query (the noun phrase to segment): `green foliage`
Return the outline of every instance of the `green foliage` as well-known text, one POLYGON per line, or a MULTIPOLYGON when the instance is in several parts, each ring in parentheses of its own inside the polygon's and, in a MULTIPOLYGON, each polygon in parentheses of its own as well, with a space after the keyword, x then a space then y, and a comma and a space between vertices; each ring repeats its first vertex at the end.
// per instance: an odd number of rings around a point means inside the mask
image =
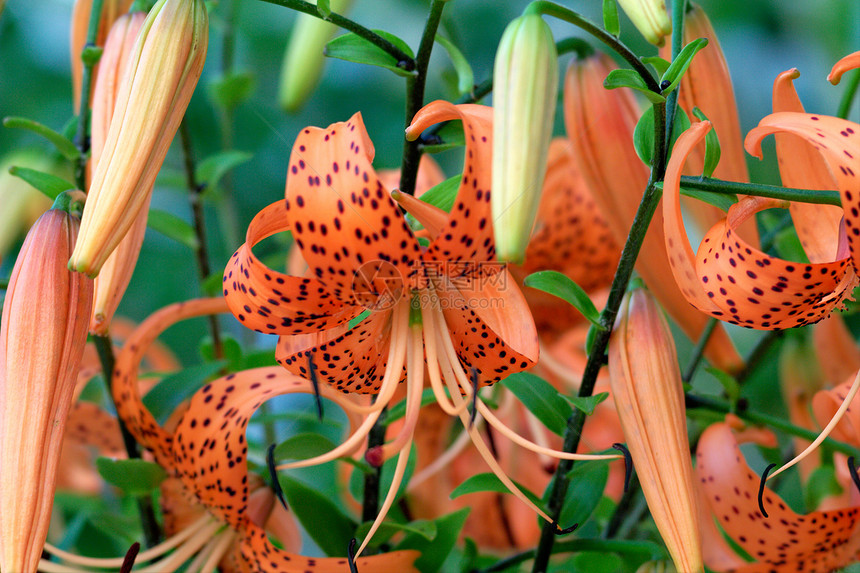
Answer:
MULTIPOLYGON (((324 52, 326 56, 353 62, 386 68, 398 75, 406 77, 413 76, 414 72, 406 70, 399 66, 399 62, 391 55, 362 37, 352 33, 347 33, 328 42, 324 52)), ((408 56, 413 57, 412 51, 404 41, 392 34, 381 30, 373 30, 379 35, 389 41, 408 56)))
POLYGON ((171 213, 157 209, 150 209, 148 216, 147 224, 151 229, 155 230, 187 247, 195 252, 199 246, 195 230, 190 224, 171 213))
POLYGON ((290 508, 308 534, 321 549, 329 556, 345 556, 349 541, 353 538, 357 524, 342 512, 338 503, 330 497, 291 477, 280 475, 279 480, 290 508))
POLYGON ((66 191, 75 189, 75 185, 60 177, 40 171, 24 167, 14 166, 9 169, 9 173, 25 181, 54 201, 60 194, 66 191))
POLYGON ((539 377, 528 372, 521 372, 510 375, 500 383, 511 391, 547 428, 559 435, 563 435, 567 425, 567 420, 572 413, 572 409, 563 396, 551 385, 539 377))
POLYGON ((600 319, 600 315, 587 293, 571 279, 565 275, 556 271, 539 271, 528 276, 524 281, 525 286, 541 290, 564 300, 575 308, 590 322, 599 329, 603 329, 600 319))
POLYGON ((127 494, 135 496, 150 495, 168 475, 162 467, 155 463, 139 459, 126 459, 120 460, 102 457, 96 459, 96 467, 100 475, 109 483, 121 489, 127 494))

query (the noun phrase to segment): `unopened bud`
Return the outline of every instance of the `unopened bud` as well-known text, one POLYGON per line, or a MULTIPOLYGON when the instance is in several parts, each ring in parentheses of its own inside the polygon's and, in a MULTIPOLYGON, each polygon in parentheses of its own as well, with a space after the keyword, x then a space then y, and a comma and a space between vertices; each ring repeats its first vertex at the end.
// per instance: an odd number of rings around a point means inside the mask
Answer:
POLYGON ((129 66, 125 71, 101 159, 95 169, 81 226, 80 236, 68 267, 96 277, 107 258, 128 231, 150 197, 155 178, 181 121, 203 68, 208 40, 208 20, 203 0, 160 0, 147 16, 135 45, 129 66))
POLYGON ((623 10, 646 40, 655 45, 663 46, 666 36, 672 33, 672 24, 666 9, 665 0, 618 0, 623 10))
POLYGON ((492 174, 493 188, 491 198, 496 252, 499 260, 522 263, 540 201, 557 98, 558 76, 557 52, 550 28, 538 14, 527 14, 511 22, 503 34, 496 56, 494 68, 494 98, 493 117, 494 129, 492 174))

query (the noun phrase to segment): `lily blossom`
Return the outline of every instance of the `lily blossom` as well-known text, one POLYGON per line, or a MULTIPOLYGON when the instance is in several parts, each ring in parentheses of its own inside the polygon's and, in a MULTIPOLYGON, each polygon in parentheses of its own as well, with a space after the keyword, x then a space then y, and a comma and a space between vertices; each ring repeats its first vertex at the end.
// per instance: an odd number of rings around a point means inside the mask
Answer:
MULTIPOLYGON (((360 445, 401 382, 406 378, 406 412, 403 429, 395 439, 366 453, 374 464, 399 454, 392 485, 359 554, 378 527, 393 502, 403 476, 418 419, 426 369, 436 400, 446 413, 460 417, 478 451, 506 487, 546 520, 550 519, 527 499, 500 467, 465 411, 476 390, 534 365, 538 358, 537 332, 523 296, 504 266, 496 262, 490 206, 492 134, 492 110, 482 105, 454 105, 440 100, 420 109, 406 133, 411 140, 434 123, 461 119, 466 139, 466 160, 459 192, 450 214, 406 194, 392 195, 422 223, 432 240, 424 250, 371 166, 374 150, 360 115, 325 128, 305 128, 298 136, 290 159, 285 199, 265 208, 251 221, 245 243, 233 256, 225 271, 223 292, 232 311, 243 324, 261 332, 281 335, 276 354, 277 362, 298 375, 315 375, 322 383, 346 392, 377 394, 374 405, 352 407, 367 416, 358 431, 339 447, 319 457, 278 466, 280 470, 331 461, 360 445), (305 277, 283 275, 263 266, 250 249, 265 237, 291 229, 309 269, 305 277)), ((512 431, 480 400, 474 400, 477 411, 499 433, 527 448, 556 457, 583 459, 592 457, 555 451, 532 443, 512 431)))

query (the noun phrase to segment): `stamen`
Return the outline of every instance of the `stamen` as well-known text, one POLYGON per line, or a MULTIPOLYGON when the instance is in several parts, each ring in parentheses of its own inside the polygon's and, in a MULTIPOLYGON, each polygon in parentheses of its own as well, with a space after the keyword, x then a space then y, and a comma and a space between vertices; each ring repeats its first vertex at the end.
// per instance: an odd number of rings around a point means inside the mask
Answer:
MULTIPOLYGON (((437 402, 441 409, 449 416, 458 416, 462 410, 455 407, 445 392, 441 378, 435 331, 436 327, 434 319, 434 312, 427 308, 422 309, 423 315, 424 340, 427 369, 432 389, 437 402)), ((465 401, 462 407, 466 407, 465 401)))
POLYGON ((858 371, 854 381, 845 398, 827 425, 813 442, 802 452, 768 477, 767 479, 773 478, 802 460, 816 449, 829 435, 841 420, 855 396, 860 388, 860 371, 858 371))
POLYGON ((355 550, 356 545, 357 541, 356 538, 352 538, 348 545, 348 560, 349 569, 350 573, 358 573, 356 562, 357 556, 355 550))
POLYGON ((580 377, 572 375, 569 368, 552 356, 551 352, 541 343, 540 354, 540 358, 537 367, 544 368, 567 385, 569 389, 578 390, 581 383, 580 377))
MULTIPOLYGON (((549 447, 546 435, 545 428, 537 417, 520 404, 525 421, 529 431, 535 443, 542 447, 549 447)), ((557 460, 549 456, 542 454, 537 454, 544 469, 544 470, 551 474, 555 469, 557 460)), ((516 400, 513 393, 505 393, 507 399, 516 400)))
POLYGON ((471 441, 468 432, 462 431, 457 437, 451 445, 439 456, 419 472, 415 473, 408 483, 407 492, 412 491, 422 483, 440 471, 451 462, 454 458, 460 454, 471 441))
POLYGON ((849 472, 854 483, 856 488, 860 491, 860 476, 858 476, 857 470, 855 466, 855 460, 853 456, 850 456, 847 461, 849 472))
POLYGON ((764 507, 763 500, 764 491, 769 472, 778 464, 772 463, 766 467, 761 476, 758 494, 758 503, 760 511, 765 518, 769 517, 764 507))
POLYGON ((195 554, 204 546, 211 541, 212 537, 221 529, 228 526, 219 522, 213 522, 210 526, 202 529, 194 536, 163 560, 138 570, 138 573, 166 573, 175 571, 185 563, 191 556, 195 554))
POLYGON ((578 523, 576 523, 571 526, 567 528, 561 528, 559 524, 555 520, 551 523, 557 528, 552 532, 557 536, 560 536, 568 534, 572 532, 578 528, 578 523))
MULTIPOLYGON (((229 549, 231 545, 235 540, 236 536, 236 532, 232 530, 227 530, 214 540, 211 546, 208 557, 199 569, 200 573, 214 573, 219 563, 229 549)), ((187 571, 193 571, 190 567, 187 571)))
POLYGON ((613 443, 612 448, 620 451, 623 453, 625 462, 625 474, 624 487, 623 491, 626 493, 628 490, 633 468, 633 464, 632 457, 627 447, 621 443, 613 443))
POLYGON ((274 460, 274 456, 275 444, 271 444, 267 449, 267 453, 266 458, 267 466, 271 480, 271 488, 284 508, 289 511, 288 505, 285 499, 284 495, 277 473, 277 471, 274 460))
POLYGON ((135 560, 140 550, 140 542, 134 542, 129 549, 126 554, 122 565, 119 573, 129 573, 131 572, 135 562, 135 560))
POLYGON ((324 415, 323 405, 320 393, 320 387, 318 378, 316 373, 316 369, 312 355, 309 351, 307 354, 308 362, 308 372, 309 378, 313 387, 319 422, 322 422, 324 415))

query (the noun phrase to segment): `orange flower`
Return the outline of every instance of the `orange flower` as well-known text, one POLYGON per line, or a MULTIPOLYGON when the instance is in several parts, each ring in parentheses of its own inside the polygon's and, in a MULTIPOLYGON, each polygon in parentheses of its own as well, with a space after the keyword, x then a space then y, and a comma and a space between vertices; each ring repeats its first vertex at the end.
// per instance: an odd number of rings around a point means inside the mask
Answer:
MULTIPOLYGON (((492 131, 491 108, 437 101, 420 110, 406 134, 412 139, 431 124, 456 119, 462 120, 467 146, 463 179, 450 215, 415 198, 396 193, 397 200, 421 222, 433 240, 424 250, 372 169, 373 146, 366 133, 360 114, 324 129, 306 127, 297 138, 290 161, 285 199, 262 210, 249 226, 245 244, 234 255, 225 271, 224 292, 233 313, 249 328, 282 335, 275 356, 284 367, 299 375, 316 375, 320 381, 343 391, 378 394, 374 406, 356 409, 368 415, 357 432, 341 446, 323 456, 278 467, 300 467, 334 459, 359 445, 395 392, 406 371, 406 414, 403 430, 394 440, 367 454, 375 464, 400 453, 391 487, 365 545, 389 509, 405 470, 423 392, 425 364, 436 399, 446 413, 460 417, 481 454, 506 487, 542 516, 504 473, 471 423, 466 409, 475 389, 535 365, 538 353, 537 334, 524 298, 503 266, 496 263, 490 209, 492 131), (259 262, 250 249, 263 238, 290 228, 310 270, 304 278, 276 273, 259 262)), ((587 456, 557 452, 528 442, 505 426, 482 401, 476 400, 477 411, 499 432, 518 443, 543 453, 577 459, 587 456)))
POLYGON ((716 518, 727 535, 739 546, 755 559, 756 563, 745 563, 736 555, 723 555, 725 566, 708 560, 708 566, 716 571, 731 571, 739 573, 806 571, 810 573, 832 571, 852 562, 860 549, 860 536, 858 532, 858 507, 850 507, 832 511, 817 511, 804 515, 795 514, 771 489, 764 487, 763 502, 769 517, 763 517, 756 504, 760 480, 746 463, 729 426, 724 423, 716 423, 705 430, 698 443, 696 472, 707 506, 708 519, 716 518))
POLYGON ((0 464, 3 470, 0 492, 0 567, 3 571, 34 572, 48 531, 63 434, 73 394, 77 372, 86 341, 86 325, 92 303, 92 282, 81 274, 68 271, 65 262, 75 243, 79 221, 63 210, 51 209, 40 218, 27 235, 10 278, 0 323, 0 464))

